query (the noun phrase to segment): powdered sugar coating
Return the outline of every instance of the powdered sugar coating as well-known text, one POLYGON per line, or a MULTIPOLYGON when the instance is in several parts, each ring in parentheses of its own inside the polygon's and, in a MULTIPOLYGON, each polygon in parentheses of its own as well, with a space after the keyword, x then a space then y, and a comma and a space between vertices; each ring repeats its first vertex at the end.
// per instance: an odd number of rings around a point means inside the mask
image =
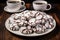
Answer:
POLYGON ((36 33, 39 34, 44 32, 48 29, 50 29, 54 27, 54 25, 53 21, 54 21, 53 17, 43 12, 35 11, 24 11, 24 12, 16 14, 11 15, 12 19, 11 17, 9 21, 10 22, 10 26, 9 26, 11 30, 16 31, 18 31, 20 28, 21 32, 21 33, 26 34, 36 33))

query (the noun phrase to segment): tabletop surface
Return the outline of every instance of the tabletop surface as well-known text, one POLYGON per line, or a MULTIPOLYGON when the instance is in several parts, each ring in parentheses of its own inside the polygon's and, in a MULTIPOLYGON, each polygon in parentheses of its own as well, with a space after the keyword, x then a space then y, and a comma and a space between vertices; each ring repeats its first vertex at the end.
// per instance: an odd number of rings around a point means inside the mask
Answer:
MULTIPOLYGON (((7 19, 8 18, 13 14, 6 12, 3 10, 6 5, 7 4, 4 4, 0 3, 0 40, 60 40, 60 18, 59 14, 60 8, 60 4, 54 4, 56 5, 52 4, 55 6, 55 10, 53 7, 50 11, 46 11, 46 13, 52 16, 53 16, 53 17, 56 21, 56 28, 51 32, 45 35, 36 37, 25 37, 16 35, 9 32, 5 27, 5 22, 7 19)), ((29 9, 29 5, 31 4, 26 4, 27 9, 29 9)))

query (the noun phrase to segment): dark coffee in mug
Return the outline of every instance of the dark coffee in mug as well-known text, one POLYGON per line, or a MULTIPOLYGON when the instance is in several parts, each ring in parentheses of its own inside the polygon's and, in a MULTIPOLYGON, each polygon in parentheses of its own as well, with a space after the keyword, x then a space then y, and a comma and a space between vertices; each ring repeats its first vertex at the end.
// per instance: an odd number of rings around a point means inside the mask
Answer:
POLYGON ((41 5, 46 3, 36 3, 34 4, 41 5))
POLYGON ((19 3, 19 1, 9 1, 9 3, 19 3))

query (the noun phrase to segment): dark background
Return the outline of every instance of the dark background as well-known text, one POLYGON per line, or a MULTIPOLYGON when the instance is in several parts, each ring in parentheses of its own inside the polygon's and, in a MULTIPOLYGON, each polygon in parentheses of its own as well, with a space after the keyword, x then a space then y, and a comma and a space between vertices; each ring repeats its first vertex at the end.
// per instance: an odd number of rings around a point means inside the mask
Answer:
MULTIPOLYGON (((47 1, 49 3, 60 3, 60 1, 58 0, 44 0, 47 1)), ((26 4, 27 3, 31 3, 35 0, 24 0, 26 4)), ((8 0, 0 0, 0 3, 4 3, 8 0)))

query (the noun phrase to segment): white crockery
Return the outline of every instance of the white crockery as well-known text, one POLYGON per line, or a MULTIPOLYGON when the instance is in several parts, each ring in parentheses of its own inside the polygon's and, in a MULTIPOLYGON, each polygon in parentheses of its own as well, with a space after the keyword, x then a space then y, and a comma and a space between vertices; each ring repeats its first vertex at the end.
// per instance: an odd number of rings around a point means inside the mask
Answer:
MULTIPOLYGON (((29 31, 32 32, 32 30, 31 30, 31 25, 28 25, 28 26, 21 26, 21 24, 23 25, 23 22, 26 24, 28 23, 31 23, 32 22, 33 25, 36 25, 34 24, 35 22, 34 21, 35 21, 35 18, 30 19, 29 21, 24 21, 23 20, 21 21, 22 23, 20 23, 20 21, 19 20, 22 19, 20 18, 21 19, 13 20, 13 18, 15 17, 15 15, 19 16, 21 14, 23 13, 13 14, 6 20, 5 25, 6 28, 9 31, 17 35, 19 35, 20 36, 21 35, 21 36, 41 36, 41 35, 44 35, 54 30, 56 26, 56 21, 53 19, 53 22, 50 22, 53 23, 53 24, 50 25, 48 24, 48 20, 45 26, 44 25, 43 26, 39 24, 37 24, 36 26, 33 27, 36 27, 38 31, 39 30, 39 32, 37 31, 37 33, 32 33, 32 34, 23 34, 23 33, 21 33, 23 29, 25 30, 24 33, 26 33, 27 29, 29 29, 28 33, 29 31), (39 33, 40 31, 44 31, 46 28, 51 28, 46 30, 48 30, 42 33, 39 33), (16 22, 19 22, 19 26, 18 26, 15 24, 16 22), (15 27, 13 28, 13 30, 10 29, 12 26, 15 26, 15 27), (52 28, 50 27, 51 25, 55 25, 52 28), (43 27, 43 30, 41 30, 42 28, 41 27, 43 27), (26 29, 26 27, 28 28, 26 29), (37 34, 38 32, 39 34, 37 34), (14 24, 14 25, 11 24, 14 24), (15 23, 14 22, 15 21, 15 23), (18 14, 19 14, 19 15, 18 14), (14 16, 14 17, 13 16, 14 16), (34 20, 34 21, 33 21, 34 20), (15 25, 16 25, 16 26, 15 25), (47 26, 48 25, 48 26, 47 26), (46 26, 46 27, 45 27, 46 26), (15 29, 16 29, 16 30, 15 29), (25 29, 26 29, 26 30, 25 29), (14 30, 15 30, 15 31, 14 30), (17 31, 18 30, 18 31, 17 31)), ((44 17, 44 12, 39 12, 40 13, 40 15, 43 14, 44 17)), ((36 31, 36 29, 35 28, 33 28, 34 31, 36 31)), ((51 18, 51 16, 48 17, 48 18, 51 18)), ((41 22, 44 22, 44 20, 43 21, 41 20, 41 22)), ((30 12, 30 11, 27 11, 27 12, 30 12)), ((26 11, 23 11, 26 12, 26 11)), ((32 12, 32 11, 31 11, 32 12)), ((35 12, 36 12, 36 11, 35 12)), ((47 14, 46 14, 47 15, 47 14)), ((38 19, 38 18, 37 19, 38 19)), ((37 23, 37 22, 36 22, 37 23)))
POLYGON ((7 5, 7 8, 10 10, 17 11, 18 10, 23 6, 25 6, 25 2, 23 1, 15 1, 17 3, 14 3, 14 1, 10 1, 6 1, 7 5), (23 3, 23 4, 22 5, 22 3, 23 3))
POLYGON ((4 8, 4 11, 12 13, 24 11, 26 8, 25 6, 21 8, 20 9, 15 11, 15 9, 13 10, 9 9, 6 5, 4 8))
POLYGON ((42 10, 40 11, 50 10, 51 8, 51 4, 48 4, 47 1, 34 1, 33 4, 33 8, 36 10, 42 10), (42 4, 37 4, 37 3, 41 3, 42 4), (49 6, 49 8, 46 7, 49 6))

